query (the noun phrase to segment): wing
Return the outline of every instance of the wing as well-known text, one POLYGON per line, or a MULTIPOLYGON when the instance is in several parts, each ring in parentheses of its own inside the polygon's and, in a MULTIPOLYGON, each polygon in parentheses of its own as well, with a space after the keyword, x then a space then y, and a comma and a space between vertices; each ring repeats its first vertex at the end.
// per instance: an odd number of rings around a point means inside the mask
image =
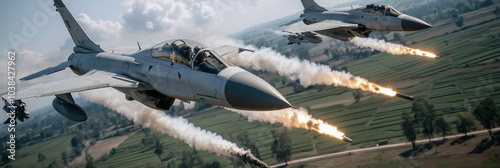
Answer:
POLYGON ((291 26, 288 28, 283 31, 285 31, 294 33, 311 32, 328 30, 337 29, 354 29, 359 27, 358 24, 345 23, 341 21, 335 20, 326 20, 320 22, 308 25, 295 26, 291 26))
MULTIPOLYGON (((95 89, 108 87, 123 88, 138 88, 149 87, 149 85, 135 80, 124 76, 113 73, 101 71, 96 71, 94 70, 84 75, 74 78, 67 79, 46 83, 39 84, 27 87, 16 91, 15 100, 23 99, 28 98, 49 96, 82 91, 95 89)), ((4 98, 8 96, 7 93, 0 95, 4 98)))
POLYGON ((237 54, 245 51, 254 52, 254 50, 247 49, 238 47, 236 46, 229 45, 225 45, 213 49, 216 53, 220 55, 221 57, 226 58, 234 54, 237 54))

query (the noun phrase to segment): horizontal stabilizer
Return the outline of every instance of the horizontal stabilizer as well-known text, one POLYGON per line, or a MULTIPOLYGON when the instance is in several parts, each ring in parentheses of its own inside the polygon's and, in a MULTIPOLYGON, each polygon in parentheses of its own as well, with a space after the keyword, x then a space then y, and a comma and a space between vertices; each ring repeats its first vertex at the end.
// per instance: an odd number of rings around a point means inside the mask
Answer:
POLYGON ((20 80, 25 81, 31 80, 36 78, 51 74, 57 72, 61 71, 68 67, 72 65, 73 64, 69 61, 66 61, 56 66, 48 68, 38 72, 25 77, 20 79, 20 80))
POLYGON ((245 51, 254 52, 254 50, 247 49, 238 47, 236 46, 229 45, 225 45, 213 49, 214 51, 222 57, 226 59, 228 57, 234 54, 238 54, 245 51))
POLYGON ((297 23, 305 19, 301 17, 301 18, 296 19, 282 25, 279 27, 287 26, 297 23))

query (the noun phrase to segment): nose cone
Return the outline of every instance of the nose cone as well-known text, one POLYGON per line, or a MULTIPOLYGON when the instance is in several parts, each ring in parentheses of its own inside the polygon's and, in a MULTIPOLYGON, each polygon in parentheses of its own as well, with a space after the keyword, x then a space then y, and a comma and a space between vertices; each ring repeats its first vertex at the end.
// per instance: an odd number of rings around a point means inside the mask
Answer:
POLYGON ((225 86, 225 95, 228 102, 233 108, 244 110, 266 111, 273 110, 277 110, 292 107, 289 103, 276 89, 266 82, 260 78, 248 72, 238 72, 230 77, 225 86))
POLYGON ((426 29, 431 27, 431 25, 421 20, 411 16, 405 15, 402 18, 402 20, 401 25, 404 31, 414 31, 426 29))

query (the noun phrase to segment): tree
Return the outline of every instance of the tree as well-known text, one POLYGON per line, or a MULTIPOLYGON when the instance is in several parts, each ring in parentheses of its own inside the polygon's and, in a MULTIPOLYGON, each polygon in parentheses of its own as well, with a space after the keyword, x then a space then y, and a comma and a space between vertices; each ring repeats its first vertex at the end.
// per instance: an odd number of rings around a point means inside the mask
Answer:
POLYGON ((345 66, 343 66, 340 70, 340 71, 347 72, 348 72, 348 68, 345 66))
POLYGON ((498 18, 500 15, 500 8, 497 6, 495 10, 492 12, 496 15, 497 15, 498 18))
POLYGON ((327 56, 328 57, 330 57, 330 54, 328 53, 330 53, 328 49, 325 48, 323 54, 327 56))
POLYGON ((414 122, 416 122, 416 124, 422 124, 425 119, 428 115, 432 115, 434 112, 434 107, 425 100, 421 98, 416 98, 413 102, 411 112, 414 113, 414 122))
POLYGON ((403 134, 406 136, 407 140, 411 142, 412 144, 413 149, 417 149, 416 148, 415 142, 416 138, 415 123, 408 113, 403 112, 402 116, 403 120, 401 124, 401 129, 403 130, 403 134))
POLYGON ((355 103, 359 102, 359 100, 363 97, 363 93, 362 90, 358 89, 356 89, 352 90, 352 92, 353 96, 356 101, 355 103))
POLYGON ((461 133, 464 133, 465 137, 467 137, 467 132, 469 132, 473 129, 475 129, 475 125, 473 121, 470 116, 459 115, 458 117, 459 117, 457 121, 455 122, 457 131, 461 133))
POLYGON ((89 154, 87 154, 85 158, 86 162, 87 160, 85 168, 94 168, 95 167, 93 163, 93 159, 91 155, 89 154))
POLYGON ((287 132, 286 128, 283 132, 279 132, 274 135, 274 139, 275 139, 271 147, 272 154, 276 157, 277 161, 280 162, 284 161, 287 166, 287 163, 290 159, 292 154, 291 151, 292 147, 291 144, 291 140, 287 133, 287 132))
POLYGON ((487 7, 493 5, 493 0, 486 0, 482 1, 482 2, 480 6, 481 7, 487 7))
POLYGON ((438 117, 434 122, 434 124, 436 128, 435 132, 442 135, 444 140, 445 139, 447 138, 444 136, 448 135, 448 134, 450 130, 451 129, 449 125, 442 117, 438 117))
POLYGON ((397 33, 394 33, 393 38, 393 40, 399 42, 401 44, 405 44, 404 40, 403 40, 401 35, 397 33))
POLYGON ((66 151, 61 154, 62 155, 61 159, 64 163, 65 166, 68 166, 68 155, 66 151))
POLYGON ((461 30, 464 24, 464 18, 462 17, 458 17, 457 21, 455 22, 456 26, 460 28, 461 30))
POLYGON ((434 111, 434 106, 430 104, 425 100, 420 98, 418 98, 413 102, 412 107, 412 112, 414 112, 414 122, 419 125, 421 125, 423 129, 422 132, 423 133, 428 137, 429 141, 430 144, 431 142, 431 138, 433 137, 435 125, 434 127, 434 120, 436 119, 436 115, 434 111))
POLYGON ((221 166, 220 167, 220 162, 216 161, 213 161, 215 162, 205 164, 202 168, 220 168, 221 166))
POLYGON ((48 168, 58 168, 59 167, 54 159, 49 165, 48 168))
POLYGON ((495 105, 494 101, 490 98, 487 98, 482 101, 481 101, 479 105, 473 112, 474 115, 476 119, 480 122, 483 127, 487 129, 493 141, 494 138, 491 129, 500 124, 500 118, 499 111, 495 105))
POLYGON ((196 150, 186 150, 182 152, 181 161, 181 163, 176 167, 181 168, 185 168, 200 167, 202 164, 203 166, 203 161, 201 157, 198 154, 196 150))
POLYGON ((429 143, 431 143, 431 138, 433 137, 435 128, 434 121, 436 117, 434 114, 429 114, 431 115, 427 115, 422 124, 423 129, 422 132, 423 133, 428 137, 429 143))
POLYGON ((257 146, 256 145, 255 141, 249 136, 248 132, 245 131, 240 134, 241 135, 236 136, 236 141, 242 146, 248 148, 246 149, 250 149, 252 154, 256 157, 260 159, 260 154, 257 146))
POLYGON ((46 158, 46 156, 41 153, 39 153, 38 158, 38 162, 41 162, 42 163, 42 167, 46 167, 44 165, 44 161, 46 158))
POLYGON ((115 154, 116 153, 116 149, 114 148, 112 148, 110 152, 110 156, 115 154))
POLYGON ((155 154, 157 154, 160 160, 161 163, 161 155, 162 155, 164 151, 163 146, 160 139, 159 138, 155 136, 155 154))

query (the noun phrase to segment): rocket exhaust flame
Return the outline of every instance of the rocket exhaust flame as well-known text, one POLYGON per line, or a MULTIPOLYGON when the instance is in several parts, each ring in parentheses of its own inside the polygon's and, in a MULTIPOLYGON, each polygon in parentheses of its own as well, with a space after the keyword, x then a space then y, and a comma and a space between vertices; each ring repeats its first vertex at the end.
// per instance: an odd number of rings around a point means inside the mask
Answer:
POLYGON ((432 58, 439 58, 438 56, 432 53, 428 52, 418 49, 416 49, 404 46, 405 45, 391 43, 381 39, 381 40, 370 38, 355 38, 350 42, 352 42, 359 47, 365 47, 373 49, 371 50, 376 50, 386 52, 395 55, 401 55, 405 54, 421 56, 432 58))
POLYGON ((264 48, 252 53, 245 52, 226 58, 231 62, 237 65, 257 70, 264 70, 277 73, 282 76, 286 76, 293 80, 299 79, 301 85, 305 87, 312 85, 328 85, 341 86, 356 89, 361 89, 365 91, 369 91, 374 93, 383 94, 393 97, 397 92, 389 88, 384 87, 357 76, 355 76, 347 72, 343 72, 332 70, 328 65, 322 65, 306 60, 300 60, 297 58, 289 58, 280 54, 273 50, 268 48, 264 48))
POLYGON ((180 117, 172 117, 167 115, 163 112, 149 108, 135 101, 127 101, 123 99, 123 94, 115 90, 109 89, 100 89, 80 93, 81 96, 95 103, 101 104, 108 108, 112 109, 138 124, 148 127, 152 130, 173 136, 174 138, 182 140, 190 146, 194 146, 196 150, 204 150, 217 153, 221 155, 238 157, 239 158, 246 163, 250 163, 262 167, 269 167, 264 163, 252 155, 249 150, 246 151, 235 144, 224 139, 220 136, 216 134, 194 126, 185 119, 180 117))
POLYGON ((284 126, 289 127, 301 128, 316 131, 320 133, 346 141, 350 140, 351 142, 353 141, 348 138, 341 132, 337 130, 337 128, 321 120, 313 118, 308 112, 305 108, 294 109, 290 108, 281 110, 264 112, 256 112, 239 110, 226 108, 226 109, 231 111, 236 112, 248 118, 249 121, 254 121, 254 120, 273 123, 282 123, 284 126))

